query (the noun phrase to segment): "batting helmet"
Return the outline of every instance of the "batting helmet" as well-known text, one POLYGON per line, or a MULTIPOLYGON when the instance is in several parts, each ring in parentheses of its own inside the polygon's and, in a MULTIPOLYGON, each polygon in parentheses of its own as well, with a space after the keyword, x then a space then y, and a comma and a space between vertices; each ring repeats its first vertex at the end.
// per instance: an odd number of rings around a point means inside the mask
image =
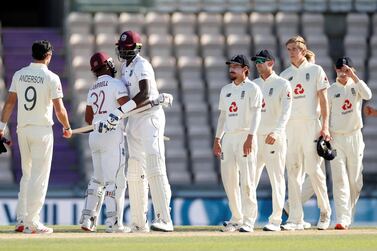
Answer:
POLYGON ((119 58, 128 60, 131 59, 137 55, 140 51, 142 46, 141 39, 140 35, 137 32, 128 30, 122 33, 117 43, 116 42, 117 47, 116 50, 119 58))
POLYGON ((90 60, 91 70, 94 72, 96 72, 103 67, 107 65, 111 72, 114 78, 116 72, 113 60, 111 57, 104 52, 98 52, 93 55, 92 56, 90 60))
POLYGON ((322 157, 326 160, 333 160, 336 156, 336 150, 334 149, 332 149, 332 147, 329 141, 325 141, 323 137, 321 136, 320 136, 317 142, 317 151, 318 155, 322 157))

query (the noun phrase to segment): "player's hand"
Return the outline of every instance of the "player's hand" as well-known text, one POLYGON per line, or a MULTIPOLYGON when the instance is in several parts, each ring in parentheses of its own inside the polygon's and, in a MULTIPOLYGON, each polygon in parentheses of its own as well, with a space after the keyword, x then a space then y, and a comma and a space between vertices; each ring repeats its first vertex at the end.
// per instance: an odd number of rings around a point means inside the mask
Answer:
POLYGON ((326 128, 322 128, 320 132, 320 136, 321 136, 323 137, 325 141, 329 141, 332 140, 332 137, 331 137, 328 129, 326 128))
POLYGON ((160 95, 159 93, 158 99, 160 104, 164 107, 171 107, 173 102, 173 96, 171 94, 165 93, 161 93, 160 95))
POLYGON ((252 145, 253 135, 250 135, 250 133, 247 137, 246 141, 244 143, 243 147, 243 151, 244 157, 245 157, 251 153, 252 149, 252 145))
POLYGON ((69 127, 68 131, 67 129, 63 128, 63 137, 66 138, 71 138, 72 134, 72 129, 69 127))
POLYGON ((268 134, 265 140, 265 143, 271 145, 273 145, 275 142, 277 137, 276 136, 273 132, 272 132, 268 134))
POLYGON ((118 109, 117 109, 110 113, 106 120, 107 121, 101 121, 98 128, 99 129, 98 132, 103 133, 105 133, 112 130, 115 130, 122 118, 123 113, 118 109))
POLYGON ((0 140, 4 135, 4 131, 2 130, 0 130, 0 140))
POLYGON ((214 141, 213 148, 213 152, 216 157, 220 158, 221 156, 222 151, 221 146, 220 139, 216 138, 214 141))

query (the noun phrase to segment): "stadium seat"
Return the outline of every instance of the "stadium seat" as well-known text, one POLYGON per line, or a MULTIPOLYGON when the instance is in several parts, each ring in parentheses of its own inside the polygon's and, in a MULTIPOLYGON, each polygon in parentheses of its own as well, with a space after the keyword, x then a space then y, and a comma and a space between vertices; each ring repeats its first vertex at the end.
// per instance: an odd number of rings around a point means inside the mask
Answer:
POLYGON ((328 50, 329 44, 328 39, 323 33, 319 34, 316 34, 305 36, 305 39, 308 45, 309 49, 313 51, 315 53, 317 58, 320 57, 329 55, 328 50))
POLYGON ((361 13, 349 13, 347 16, 347 35, 351 35, 357 37, 363 37, 367 38, 369 35, 369 18, 367 14, 361 13))
POLYGON ((298 34, 299 26, 299 17, 297 13, 292 13, 278 12, 275 17, 277 35, 280 36, 291 36, 296 35, 298 34))
POLYGON ((301 12, 302 8, 302 1, 300 0, 279 0, 278 5, 278 11, 287 12, 301 12))
POLYGON ((75 33, 70 36, 69 41, 69 47, 71 51, 71 55, 73 56, 77 56, 79 55, 88 58, 90 58, 94 51, 94 36, 90 34, 85 34, 75 33))
POLYGON ((200 41, 202 56, 205 60, 208 57, 212 56, 223 57, 225 49, 225 40, 223 35, 215 34, 205 34, 200 37, 200 41))
POLYGON ((228 58, 230 58, 235 55, 239 54, 243 54, 247 56, 251 55, 252 49, 252 41, 250 36, 249 35, 245 35, 241 36, 234 34, 227 36, 227 54, 228 58))
POLYGON ((199 35, 210 34, 222 34, 222 18, 221 14, 215 13, 200 12, 198 15, 198 29, 199 35))
POLYGON ((224 34, 227 35, 233 34, 241 36, 247 34, 248 27, 247 26, 248 22, 248 18, 247 14, 243 13, 240 13, 228 12, 224 14, 224 34))
POLYGON ((254 11, 259 12, 264 12, 271 13, 276 11, 278 7, 277 2, 277 0, 252 0, 254 3, 253 7, 254 11))
POLYGON ((375 13, 377 9, 377 1, 373 0, 355 0, 354 5, 355 3, 355 10, 359 12, 366 12, 375 13))
POLYGON ((116 13, 115 13, 96 12, 94 15, 93 21, 94 27, 94 34, 104 33, 109 34, 114 34, 118 33, 118 17, 116 13))
POLYGON ((169 34, 170 32, 170 21, 169 14, 165 13, 153 12, 148 12, 145 17, 145 27, 146 33, 147 35, 154 34, 161 34, 159 35, 165 34, 169 34))
POLYGON ((302 30, 303 34, 305 37, 309 36, 324 35, 324 15, 319 13, 318 14, 306 13, 306 12, 302 14, 302 30))
POLYGON ((149 50, 149 54, 152 58, 157 56, 164 57, 168 57, 172 56, 173 48, 173 40, 171 35, 163 34, 158 34, 157 33, 150 35, 148 38, 149 50))
MULTIPOLYGON (((151 58, 151 63, 154 69, 155 73, 157 79, 174 79, 177 77, 176 74, 176 61, 174 57, 160 56, 156 56, 151 58)), ((173 87, 178 87, 175 83, 173 87)), ((165 86, 164 86, 160 86, 158 87, 165 88, 165 86)))
POLYGON ((227 7, 227 2, 223 0, 204 0, 206 1, 202 1, 201 6, 202 4, 202 9, 203 13, 222 13, 226 11, 228 6, 227 7))
POLYGON ((327 0, 303 0, 303 9, 304 11, 309 13, 312 12, 323 12, 327 11, 328 7, 327 4, 327 0))
POLYGON ((90 34, 91 32, 93 19, 91 14, 90 13, 76 12, 71 12, 66 19, 66 28, 67 34, 68 36, 74 33, 85 34, 90 34))
POLYGON ((240 13, 246 13, 252 10, 252 2, 249 0, 227 0, 227 6, 226 10, 231 12, 240 13))
POLYGON ((137 32, 140 34, 142 34, 144 29, 144 20, 145 18, 143 14, 139 13, 130 13, 124 12, 122 13, 121 13, 118 20, 119 28, 119 33, 121 33, 128 30, 132 30, 137 32))
POLYGON ((253 35, 262 35, 266 34, 267 35, 271 35, 273 31, 274 23, 274 18, 273 14, 269 13, 264 13, 252 12, 249 18, 250 26, 250 34, 253 35))
POLYGON ((176 12, 172 14, 171 19, 172 31, 173 35, 182 34, 187 34, 192 35, 196 33, 196 18, 195 14, 191 13, 186 13, 176 12))
POLYGON ((185 56, 195 57, 199 55, 199 40, 197 36, 197 35, 178 34, 174 37, 175 55, 177 58, 185 56))
POLYGON ((329 10, 333 12, 340 12, 347 13, 351 11, 352 9, 352 1, 354 0, 329 0, 329 10))
POLYGON ((186 12, 192 13, 196 13, 200 11, 202 7, 202 1, 200 0, 179 0, 178 2, 177 11, 180 11, 178 12, 174 12, 173 15, 180 12, 183 12, 188 13, 186 12))
POLYGON ((367 56, 367 44, 366 37, 361 37, 355 36, 351 34, 347 34, 344 39, 344 45, 345 53, 350 57, 353 59, 360 58, 364 60, 367 56))
POLYGON ((157 12, 164 13, 170 13, 176 11, 178 8, 178 0, 155 0, 153 1, 154 5, 153 10, 157 12))

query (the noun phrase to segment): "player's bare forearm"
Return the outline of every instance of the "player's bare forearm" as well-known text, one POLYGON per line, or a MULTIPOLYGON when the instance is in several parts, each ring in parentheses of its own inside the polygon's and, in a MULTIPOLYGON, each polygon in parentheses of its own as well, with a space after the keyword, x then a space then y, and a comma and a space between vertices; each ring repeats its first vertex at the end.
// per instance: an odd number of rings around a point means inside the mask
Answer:
POLYGON ((53 102, 55 113, 56 117, 63 127, 64 128, 70 128, 70 124, 68 119, 68 115, 66 110, 62 101, 62 99, 58 98, 59 99, 54 99, 53 102))
POLYGON ((132 100, 136 103, 137 107, 139 107, 144 104, 148 99, 149 101, 150 91, 150 83, 148 79, 144 79, 139 82, 139 87, 140 91, 139 92, 132 100))
POLYGON ((8 122, 17 101, 17 94, 13 92, 9 92, 7 99, 2 112, 1 118, 1 122, 7 123, 8 122))
POLYGON ((323 89, 319 91, 318 90, 318 95, 319 99, 320 107, 322 121, 322 125, 321 134, 325 139, 327 141, 331 140, 330 139, 329 126, 329 111, 327 93, 327 89, 323 89))

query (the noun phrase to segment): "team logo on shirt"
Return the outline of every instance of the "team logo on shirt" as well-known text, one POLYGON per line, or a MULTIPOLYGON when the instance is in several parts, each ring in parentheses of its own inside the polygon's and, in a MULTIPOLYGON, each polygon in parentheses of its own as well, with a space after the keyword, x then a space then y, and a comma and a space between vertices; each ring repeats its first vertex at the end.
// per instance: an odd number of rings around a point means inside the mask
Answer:
POLYGON ((225 95, 227 96, 225 97, 230 97, 231 95, 231 93, 229 93, 225 95))
POLYGON ((133 74, 133 69, 131 69, 129 76, 130 78, 133 74))
POLYGON ((340 97, 340 93, 338 93, 334 95, 334 98, 339 98, 340 97))
POLYGON ((293 79, 293 76, 292 76, 287 79, 290 81, 294 80, 293 79))
POLYGON ((270 88, 269 92, 269 96, 272 96, 273 92, 273 88, 270 88))
POLYGON ((352 104, 349 99, 347 99, 344 102, 343 106, 342 104, 342 110, 343 110, 342 114, 344 115, 353 111, 352 106, 352 104))
POLYGON ((242 91, 241 94, 241 99, 244 99, 245 93, 245 91, 242 91))
POLYGON ((356 96, 356 93, 355 88, 351 88, 351 92, 353 96, 356 96))
POLYGON ((305 98, 304 92, 305 92, 304 88, 303 88, 302 84, 299 83, 299 85, 298 83, 294 89, 295 99, 301 98, 305 98))
POLYGON ((262 100, 262 107, 261 112, 266 112, 266 107, 265 109, 266 103, 264 97, 262 100))
MULTIPOLYGON (((229 108, 229 112, 233 113, 234 111, 234 113, 238 111, 238 108, 236 102, 233 101, 230 106, 229 108)), ((237 115, 233 115, 231 116, 235 116, 237 115)))
POLYGON ((306 73, 306 80, 309 81, 310 79, 310 74, 308 73, 306 73))

